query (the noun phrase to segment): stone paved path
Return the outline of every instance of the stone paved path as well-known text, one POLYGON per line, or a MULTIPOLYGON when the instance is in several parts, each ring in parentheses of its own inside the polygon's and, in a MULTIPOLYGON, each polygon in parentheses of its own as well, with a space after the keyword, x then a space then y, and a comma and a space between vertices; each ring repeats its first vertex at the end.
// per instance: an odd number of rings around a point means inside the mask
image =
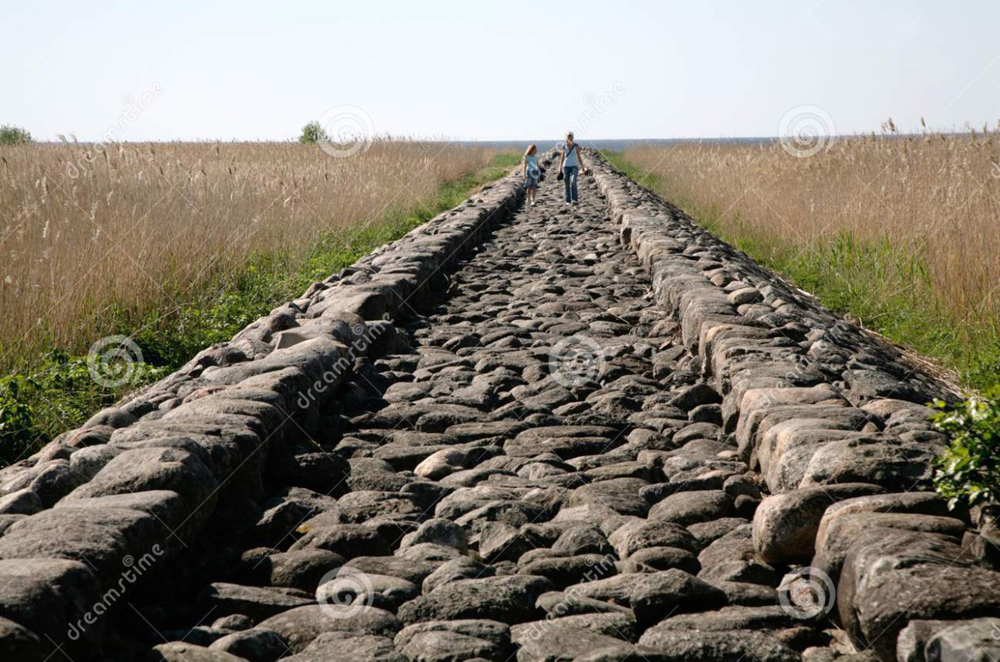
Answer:
POLYGON ((439 660, 698 659, 780 661, 798 659, 798 650, 827 643, 827 635, 779 607, 775 570, 754 560, 749 521, 760 498, 759 482, 723 439, 719 394, 700 381, 696 359, 679 343, 678 328, 652 301, 650 276, 618 239, 593 179, 582 178, 580 204, 564 205, 560 183, 549 177, 534 208, 526 206, 451 277, 445 299, 428 304, 409 326, 413 352, 381 358, 357 382, 354 406, 342 412, 352 420, 335 450, 350 460, 349 491, 328 502, 298 487, 280 491, 257 528, 259 547, 246 551, 226 576, 218 576, 205 602, 216 628, 198 629, 193 643, 208 643, 246 615, 262 628, 225 636, 210 645, 238 654, 267 643, 296 654, 290 660, 439 660), (323 585, 321 606, 309 604, 317 584, 323 585), (350 570, 326 575, 347 559, 350 570), (394 613, 405 628, 397 635, 394 613), (708 627, 692 635, 693 623, 708 627))
POLYGON ((81 660, 443 662, 461 661, 868 662, 895 658, 918 661, 968 659, 996 647, 1000 593, 996 529, 949 509, 930 489, 930 462, 946 440, 928 428, 924 403, 939 385, 905 365, 895 352, 823 310, 603 165, 594 177, 581 178, 579 205, 564 205, 561 185, 550 172, 535 207, 524 206, 446 273, 436 271, 516 201, 509 180, 329 279, 133 399, 100 414, 0 476, 0 655, 37 661, 61 652, 81 660), (347 349, 374 329, 383 334, 344 364, 347 349), (378 319, 393 310, 402 327, 378 319))

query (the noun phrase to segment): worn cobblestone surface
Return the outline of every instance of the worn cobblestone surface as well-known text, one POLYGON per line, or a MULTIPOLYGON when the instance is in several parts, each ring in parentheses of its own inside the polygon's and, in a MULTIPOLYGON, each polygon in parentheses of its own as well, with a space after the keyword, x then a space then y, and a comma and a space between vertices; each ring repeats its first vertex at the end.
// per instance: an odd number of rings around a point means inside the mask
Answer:
POLYGON ((947 440, 927 428, 925 402, 948 391, 884 344, 832 315, 594 157, 595 175, 581 178, 581 203, 567 206, 551 171, 535 206, 524 206, 513 176, 271 313, 225 345, 207 350, 176 374, 52 443, 33 458, 0 472, 0 649, 3 659, 293 661, 613 660, 684 661, 970 660, 996 657, 1000 591, 990 530, 968 513, 949 511, 930 489, 930 462, 947 440))

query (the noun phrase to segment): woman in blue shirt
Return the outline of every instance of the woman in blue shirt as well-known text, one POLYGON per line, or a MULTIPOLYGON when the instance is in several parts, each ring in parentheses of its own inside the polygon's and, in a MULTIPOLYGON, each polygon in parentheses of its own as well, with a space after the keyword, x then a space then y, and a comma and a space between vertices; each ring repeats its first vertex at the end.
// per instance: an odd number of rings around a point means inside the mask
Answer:
POLYGON ((563 175, 565 187, 565 196, 566 204, 577 203, 578 199, 577 179, 579 170, 584 167, 580 146, 574 142, 574 133, 570 132, 566 134, 566 143, 562 146, 560 168, 563 175))

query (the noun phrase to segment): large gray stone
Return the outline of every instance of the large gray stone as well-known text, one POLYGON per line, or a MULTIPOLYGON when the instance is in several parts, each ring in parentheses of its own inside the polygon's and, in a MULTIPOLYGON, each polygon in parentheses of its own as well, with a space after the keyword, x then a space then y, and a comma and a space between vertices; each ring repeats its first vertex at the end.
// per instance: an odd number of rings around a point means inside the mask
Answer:
POLYGON ((816 547, 816 554, 812 561, 812 565, 824 571, 835 581, 839 577, 844 560, 854 545, 876 542, 885 536, 899 532, 920 532, 950 537, 955 543, 959 542, 966 528, 963 522, 954 518, 901 513, 876 513, 856 512, 841 515, 830 520, 824 531, 822 539, 817 538, 816 547))
POLYGON ((392 638, 388 636, 346 632, 326 632, 318 636, 301 653, 281 659, 287 662, 324 662, 341 659, 353 662, 408 662, 406 657, 396 651, 392 638))
POLYGON ((148 555, 155 559, 165 554, 171 532, 155 517, 147 513, 127 508, 57 507, 24 519, 11 526, 0 539, 0 559, 64 559, 84 562, 100 580, 108 585, 117 583, 122 573, 131 561, 144 558, 148 555))
POLYGON ((643 576, 644 580, 633 588, 629 597, 629 603, 639 624, 644 627, 648 627, 656 623, 668 614, 690 611, 704 611, 718 608, 726 604, 726 596, 724 592, 708 583, 688 573, 678 569, 672 569, 643 576))
POLYGON ((567 592, 555 591, 546 593, 539 597, 536 605, 544 611, 547 619, 552 619, 575 615, 613 613, 632 614, 628 608, 612 603, 580 596, 567 592))
POLYGON ((322 604, 345 605, 366 605, 383 609, 395 613, 400 605, 416 597, 420 592, 416 584, 402 578, 361 572, 349 565, 330 575, 315 591, 316 598, 322 604))
POLYGON ((435 562, 410 559, 394 556, 359 556, 351 559, 346 565, 361 572, 374 575, 382 575, 404 579, 419 586, 428 576, 444 564, 439 561, 435 562))
POLYGON ((204 463, 195 455, 189 452, 172 448, 142 448, 127 451, 118 455, 109 462, 88 482, 70 493, 65 499, 69 500, 114 495, 153 490, 169 490, 180 494, 191 511, 210 511, 215 502, 218 483, 204 463))
POLYGON ((698 490, 676 493, 667 497, 652 507, 649 512, 649 519, 659 521, 670 522, 684 526, 717 519, 729 516, 732 511, 733 501, 723 490, 698 490))
POLYGON ((629 556, 622 565, 622 572, 628 573, 632 572, 651 573, 676 568, 696 575, 702 569, 695 555, 689 551, 673 547, 663 547, 651 547, 642 549, 629 556))
POLYGON ((71 492, 86 481, 86 477, 75 470, 66 459, 58 459, 45 462, 37 466, 37 474, 30 484, 29 489, 37 495, 43 507, 47 508, 52 506, 60 499, 71 492))
POLYGON ((206 369, 203 374, 204 379, 221 384, 236 384, 261 375, 277 372, 289 368, 298 368, 309 378, 310 388, 306 389, 307 397, 301 401, 308 405, 312 402, 322 403, 330 391, 334 389, 343 376, 343 371, 335 369, 340 359, 345 356, 348 348, 341 343, 327 338, 313 338, 284 349, 279 349, 258 360, 221 368, 206 369), (325 374, 332 378, 324 379, 325 374))
POLYGON ((83 562, 39 558, 0 560, 0 617, 19 626, 7 625, 4 629, 8 633, 0 644, 0 650, 32 650, 35 640, 47 657, 54 652, 54 646, 62 645, 70 656, 92 649, 101 638, 107 626, 106 612, 114 603, 95 609, 103 592, 98 581, 83 562))
POLYGON ((595 526, 574 526, 563 531, 551 546, 553 553, 569 556, 583 554, 604 554, 613 553, 614 549, 603 532, 595 526))
POLYGON ((245 659, 219 650, 213 650, 191 644, 179 642, 171 642, 154 647, 150 662, 239 662, 245 659))
POLYGON ((30 515, 37 513, 43 509, 42 502, 37 493, 29 488, 25 488, 0 497, 0 514, 7 515, 11 514, 30 515))
POLYGON ((423 622, 407 626, 396 635, 395 642, 401 646, 407 645, 413 636, 428 632, 443 631, 451 631, 485 640, 493 643, 501 649, 506 649, 510 647, 510 628, 503 622, 484 619, 455 619, 457 620, 423 622))
POLYGON ((944 450, 943 446, 924 443, 870 437, 830 442, 821 446, 809 461, 801 486, 806 487, 839 483, 861 482, 879 485, 890 491, 918 491, 932 489, 933 461, 944 450))
POLYGON ((935 492, 905 492, 857 497, 843 500, 831 505, 824 511, 817 533, 817 547, 821 547, 825 544, 826 532, 837 517, 860 513, 890 513, 927 515, 939 517, 956 517, 967 521, 968 513, 959 509, 949 510, 946 500, 935 492))
POLYGON ((210 650, 221 651, 245 660, 249 662, 274 662, 288 653, 288 647, 281 635, 271 630, 259 629, 251 629, 224 636, 208 646, 210 650))
POLYGON ((736 630, 774 631, 793 627, 803 624, 783 607, 775 605, 769 606, 726 606, 716 611, 706 612, 683 613, 661 620, 657 627, 661 629, 726 632, 736 630))
POLYGON ((417 598, 403 605, 399 610, 399 618, 405 623, 410 624, 424 621, 464 619, 481 619, 496 620, 508 623, 517 623, 531 620, 541 615, 535 605, 539 596, 554 589, 550 581, 541 577, 531 576, 509 576, 480 579, 460 580, 441 585, 426 595, 417 598))
POLYGON ((449 520, 440 518, 435 518, 423 522, 416 531, 403 537, 399 549, 405 549, 411 546, 423 543, 432 543, 452 547, 464 554, 468 548, 468 537, 465 530, 449 520))
POLYGON ((609 536, 609 541, 614 545, 620 559, 626 559, 631 555, 640 550, 652 547, 671 547, 694 552, 697 546, 695 540, 688 530, 679 524, 671 522, 635 519, 618 528, 609 536))
POLYGON ((519 565, 519 573, 544 577, 550 581, 557 589, 563 589, 573 585, 608 577, 618 573, 614 557, 595 554, 583 555, 544 557, 532 559, 519 565))
POLYGON ((1000 573, 979 567, 969 559, 961 546, 948 537, 935 534, 900 532, 881 536, 876 541, 857 543, 846 556, 838 587, 837 602, 840 620, 847 631, 859 644, 870 647, 883 659, 894 659, 897 637, 910 620, 960 619, 1000 613, 1000 573))
POLYGON ((436 588, 448 583, 464 579, 476 579, 493 576, 495 572, 494 568, 469 557, 461 557, 442 564, 422 580, 422 592, 427 595, 436 588))
POLYGON ((211 613, 218 616, 237 614, 244 614, 257 621, 262 621, 272 616, 294 608, 313 604, 315 600, 312 595, 296 589, 273 587, 255 587, 224 583, 211 583, 202 595, 202 600, 211 613))
MULTIPOLYGON (((784 643, 772 633, 749 630, 733 630, 726 632, 706 632, 674 629, 665 624, 651 628, 644 633, 639 641, 643 657, 653 662, 728 662, 745 659, 756 660, 760 662, 798 662, 802 659, 799 653, 784 643), (646 648, 657 654, 652 656, 646 653, 646 648)), ((602 657, 579 658, 596 662, 602 657)))
POLYGON ((343 565, 345 561, 342 556, 322 549, 305 549, 268 555, 260 564, 261 574, 266 574, 271 586, 299 589, 311 593, 315 592, 322 578, 330 572, 343 565))
POLYGON ((0 617, 0 657, 6 660, 16 660, 26 662, 43 662, 46 656, 45 648, 42 644, 42 639, 32 631, 11 620, 0 617))
POLYGON ((598 426, 559 426, 534 428, 518 433, 515 438, 507 441, 504 445, 505 452, 510 456, 532 457, 545 453, 553 453, 564 459, 604 452, 624 442, 624 437, 614 428, 598 426))
POLYGON ((994 662, 1000 658, 1000 639, 997 635, 1000 630, 1000 618, 980 618, 963 621, 930 621, 918 620, 912 621, 903 629, 898 638, 896 656, 902 662, 949 662, 953 660, 963 662, 994 662))
POLYGON ((487 620, 466 620, 436 621, 415 624, 406 627, 396 635, 395 642, 398 649, 406 655, 407 659, 431 662, 449 662, 455 660, 481 659, 502 661, 508 659, 510 648, 510 630, 504 623, 487 620))
POLYGON ((555 662, 574 659, 595 649, 622 644, 635 637, 635 624, 631 615, 623 613, 601 613, 557 618, 520 624, 511 628, 511 638, 519 647, 516 659, 520 662, 555 662))
POLYGON ((769 564, 785 565, 795 563, 806 563, 813 557, 815 539, 823 514, 828 507, 841 500, 884 492, 878 486, 863 484, 842 484, 813 488, 805 488, 765 498, 755 512, 753 522, 753 538, 755 549, 762 560, 769 564))
POLYGON ((387 556, 391 554, 391 549, 376 529, 358 524, 345 524, 324 526, 321 521, 314 519, 306 522, 298 528, 304 535, 291 546, 290 551, 309 549, 323 549, 337 554, 348 560, 356 556, 387 556))
POLYGON ((54 510, 72 509, 88 509, 101 511, 108 509, 125 509, 139 511, 153 516, 163 526, 174 530, 175 536, 170 536, 160 543, 161 547, 181 547, 181 538, 189 538, 197 533, 202 522, 196 519, 181 496, 175 492, 164 490, 148 491, 59 501, 54 510))
POLYGON ((302 651, 320 635, 327 632, 348 633, 355 635, 376 635, 392 637, 401 629, 402 625, 392 614, 384 610, 360 605, 339 606, 326 604, 299 607, 283 612, 258 624, 258 628, 272 630, 283 637, 292 651, 298 653, 302 651))
POLYGON ((639 478, 617 478, 593 483, 576 488, 570 495, 566 503, 569 507, 591 504, 605 506, 621 514, 644 517, 649 509, 649 503, 638 492, 649 483, 639 478))

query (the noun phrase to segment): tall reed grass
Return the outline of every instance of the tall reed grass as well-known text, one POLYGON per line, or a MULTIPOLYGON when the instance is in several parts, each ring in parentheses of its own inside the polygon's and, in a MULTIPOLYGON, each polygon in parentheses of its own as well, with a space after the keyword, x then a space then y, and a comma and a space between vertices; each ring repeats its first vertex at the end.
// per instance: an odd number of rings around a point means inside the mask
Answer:
POLYGON ((966 385, 981 387, 1000 382, 1000 135, 997 131, 902 136, 889 132, 835 140, 814 156, 797 158, 779 144, 685 143, 667 147, 639 146, 625 150, 624 159, 660 193, 687 209, 697 219, 766 264, 784 272, 805 289, 815 291, 829 306, 850 314, 869 327, 934 358, 959 372, 966 385))
MULTIPOLYGON (((0 147, 0 328, 0 369, 22 369, 49 347, 82 354, 97 337, 116 332, 123 319, 149 319, 151 313, 183 309, 201 289, 227 286, 246 275, 248 264, 260 264, 260 255, 307 256, 308 249, 322 238, 380 221, 389 213, 432 201, 443 182, 454 180, 487 164, 494 154, 489 150, 455 144, 382 140, 350 158, 332 158, 315 145, 284 144, 196 143, 87 145, 67 143, 0 147)), ((287 269, 288 259, 275 263, 287 269)))

